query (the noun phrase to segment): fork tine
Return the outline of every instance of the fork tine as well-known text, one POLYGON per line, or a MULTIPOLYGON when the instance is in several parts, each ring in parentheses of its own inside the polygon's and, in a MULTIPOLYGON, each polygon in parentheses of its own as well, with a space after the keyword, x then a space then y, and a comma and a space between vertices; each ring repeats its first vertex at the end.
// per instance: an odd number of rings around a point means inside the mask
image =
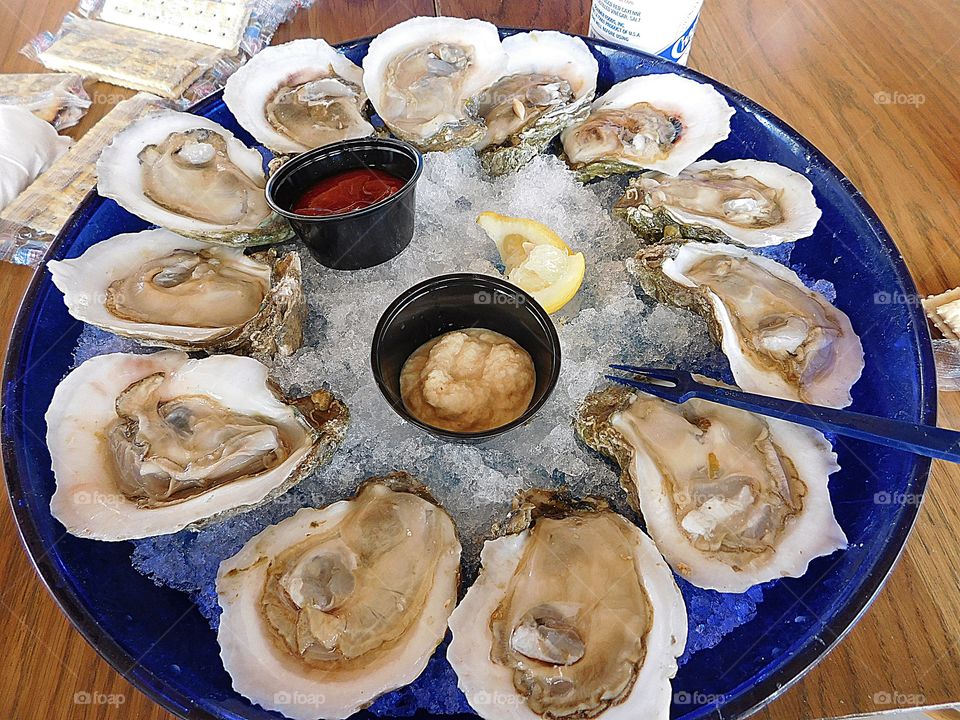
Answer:
POLYGON ((606 379, 625 385, 651 395, 674 402, 679 402, 684 393, 676 386, 667 386, 644 382, 639 380, 610 375, 605 375, 606 379))
POLYGON ((649 377, 676 382, 685 377, 683 372, 662 368, 658 368, 640 367, 631 365, 611 364, 609 367, 616 370, 643 375, 649 377))

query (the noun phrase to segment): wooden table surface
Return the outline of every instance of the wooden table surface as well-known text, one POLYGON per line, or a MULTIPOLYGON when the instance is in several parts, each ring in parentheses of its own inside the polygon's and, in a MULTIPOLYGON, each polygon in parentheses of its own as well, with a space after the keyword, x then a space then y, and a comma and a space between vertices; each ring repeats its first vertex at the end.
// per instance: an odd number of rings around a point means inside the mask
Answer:
MULTIPOLYGON (((923 295, 960 284, 960 80, 960 4, 955 0, 707 0, 689 64, 740 91, 779 115, 826 153, 861 190, 898 244, 923 295)), ((828 657, 756 717, 791 720, 893 710, 915 705, 936 706, 960 700, 960 468, 937 462, 917 525, 890 580, 860 622, 828 657)), ((0 719, 171 718, 107 665, 69 625, 35 575, 21 547, 6 502, 0 515, 0 634, 3 657, 0 684, 0 719)), ((503 25, 551 28, 586 34, 590 0, 321 0, 280 30, 276 42, 313 35, 336 42, 377 32, 410 16, 436 13, 481 17, 503 25)), ((0 70, 7 72, 41 71, 16 51, 39 30, 53 30, 76 0, 0 0, 0 70)), ((0 263, 0 351, 5 348, 10 326, 32 271, 0 263)), ((128 91, 100 84, 89 87, 96 105, 72 135, 82 132, 128 91)), ((960 427, 960 395, 941 393, 940 425, 960 427)))

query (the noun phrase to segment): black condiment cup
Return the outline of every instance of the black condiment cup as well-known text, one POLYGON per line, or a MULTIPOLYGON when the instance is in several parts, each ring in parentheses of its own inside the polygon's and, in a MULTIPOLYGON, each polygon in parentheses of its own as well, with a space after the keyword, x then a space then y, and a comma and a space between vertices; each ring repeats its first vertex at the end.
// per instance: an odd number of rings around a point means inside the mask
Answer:
POLYGON ((273 173, 266 185, 266 199, 275 212, 288 219, 295 232, 318 261, 326 267, 342 270, 354 270, 378 265, 396 256, 407 247, 413 237, 415 209, 415 188, 423 167, 422 155, 411 144, 393 139, 366 138, 342 141, 311 150, 289 160, 273 173), (373 205, 345 213, 321 216, 295 213, 292 209, 301 196, 320 180, 342 172, 362 168, 382 169, 406 182, 396 193, 373 205))
POLYGON ((546 311, 525 291, 499 278, 474 273, 457 273, 434 277, 411 287, 393 301, 380 318, 373 337, 371 359, 373 374, 379 388, 387 401, 402 418, 435 436, 456 442, 475 443, 484 441, 524 425, 541 409, 556 385, 560 370, 561 358, 560 343, 553 323, 546 311), (400 375, 402 367, 411 354, 424 343, 447 332, 468 328, 483 328, 498 332, 514 340, 530 354, 536 370, 536 385, 530 404, 520 417, 504 425, 481 432, 457 432, 434 427, 413 416, 405 407, 400 392, 400 375))

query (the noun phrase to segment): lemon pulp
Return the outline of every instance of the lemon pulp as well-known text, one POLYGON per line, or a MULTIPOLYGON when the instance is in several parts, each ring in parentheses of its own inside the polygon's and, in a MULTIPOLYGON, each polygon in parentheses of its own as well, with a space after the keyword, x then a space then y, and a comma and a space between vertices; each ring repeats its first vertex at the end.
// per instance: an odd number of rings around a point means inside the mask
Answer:
POLYGON ((507 280, 531 294, 549 314, 557 312, 574 297, 582 284, 585 271, 585 260, 582 253, 574 253, 555 232, 545 225, 531 219, 511 217, 488 211, 478 215, 477 222, 495 243, 504 266, 507 280))

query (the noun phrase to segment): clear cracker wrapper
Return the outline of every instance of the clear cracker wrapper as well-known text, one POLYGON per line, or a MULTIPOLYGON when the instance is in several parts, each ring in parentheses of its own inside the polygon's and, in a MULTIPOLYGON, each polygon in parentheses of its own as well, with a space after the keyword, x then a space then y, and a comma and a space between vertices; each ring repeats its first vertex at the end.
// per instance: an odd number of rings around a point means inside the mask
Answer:
POLYGON ((932 341, 934 352, 938 390, 942 392, 947 391, 960 391, 960 341, 953 339, 936 339, 932 341))
POLYGON ((950 340, 960 340, 960 286, 936 295, 932 295, 922 299, 921 304, 927 316, 938 330, 942 333, 943 337, 950 340))
POLYGON ((300 10, 311 6, 315 0, 81 0, 77 11, 83 17, 102 20, 130 27, 140 28, 233 51, 240 50, 249 58, 269 44, 277 28, 300 10), (145 20, 155 17, 156 21, 145 20))
POLYGON ((51 70, 77 73, 110 83, 179 101, 178 109, 184 109, 221 88, 228 78, 244 61, 269 43, 278 27, 300 10, 313 4, 313 0, 81 0, 77 15, 68 13, 57 33, 43 32, 20 51, 51 70))
POLYGON ((0 74, 0 104, 20 106, 28 110, 41 119, 50 123, 59 131, 77 124, 92 103, 83 86, 83 78, 76 74, 52 73, 30 73, 28 74, 0 74))
POLYGON ((23 51, 27 56, 37 60, 50 70, 77 73, 114 84, 172 99, 179 99, 203 73, 224 61, 235 60, 225 51, 201 44, 96 20, 91 20, 68 14, 56 35, 46 33, 33 40, 23 51))
POLYGON ((250 58, 269 44, 278 27, 289 20, 299 11, 311 7, 315 0, 248 0, 252 11, 239 48, 250 58))
POLYGON ((252 10, 245 2, 208 0, 104 0, 98 19, 108 22, 213 46, 234 53, 238 51, 242 37, 252 10))
POLYGON ((140 93, 119 103, 48 169, 43 173, 0 213, 0 259, 23 265, 36 266, 42 262, 51 242, 96 183, 96 162, 102 151, 113 139, 115 135, 136 120, 156 110, 170 107, 170 103, 146 93, 140 93))

